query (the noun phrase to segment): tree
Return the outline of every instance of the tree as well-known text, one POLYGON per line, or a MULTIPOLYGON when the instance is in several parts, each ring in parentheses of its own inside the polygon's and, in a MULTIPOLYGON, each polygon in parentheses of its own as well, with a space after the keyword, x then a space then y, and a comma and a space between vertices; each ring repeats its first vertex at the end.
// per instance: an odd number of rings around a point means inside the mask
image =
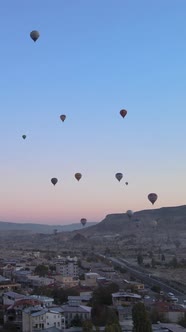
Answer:
POLYGON ((133 332, 152 332, 152 325, 149 318, 144 305, 143 303, 139 302, 140 303, 135 304, 132 309, 133 328, 133 332))
POLYGON ((179 248, 181 245, 181 241, 178 239, 174 241, 174 246, 175 244, 176 249, 180 249, 179 248))
POLYGON ((143 258, 142 254, 138 254, 137 259, 138 264, 141 265, 143 264, 143 258))
POLYGON ((151 267, 154 268, 156 267, 156 262, 154 258, 155 257, 152 257, 151 262, 151 267))
POLYGON ((161 256, 161 260, 164 261, 165 261, 165 255, 163 253, 161 256))
POLYGON ((93 305, 96 304, 111 305, 112 303, 112 293, 118 292, 119 288, 118 284, 112 283, 110 285, 106 286, 100 286, 95 289, 93 293, 92 300, 93 305))
POLYGON ((95 326, 104 326, 107 324, 118 323, 118 317, 115 311, 115 310, 112 309, 102 304, 101 305, 99 304, 100 305, 95 305, 92 307, 91 314, 92 321, 95 326))
POLYGON ((41 277, 45 277, 48 273, 48 267, 44 265, 38 265, 35 269, 35 274, 37 274, 41 277))
POLYGON ((174 256, 170 262, 169 265, 170 266, 174 267, 172 268, 177 268, 178 266, 178 262, 176 256, 174 256))
POLYGON ((83 320, 82 327, 82 331, 85 332, 93 332, 94 331, 93 328, 93 324, 91 320, 85 320, 84 322, 83 320))
POLYGON ((16 328, 15 324, 8 322, 6 324, 5 322, 3 329, 2 328, 1 332, 17 332, 17 326, 16 328))
POLYGON ((186 314, 183 315, 185 316, 181 319, 180 319, 178 323, 180 324, 178 325, 180 325, 185 328, 186 328, 186 314))
POLYGON ((121 326, 117 323, 112 323, 114 324, 107 324, 105 328, 104 332, 122 332, 121 326))
POLYGON ((161 289, 161 287, 157 285, 155 285, 151 287, 151 289, 153 292, 160 293, 161 289))
POLYGON ((76 314, 74 318, 71 322, 71 326, 80 327, 82 326, 82 319, 80 318, 78 314, 76 314))

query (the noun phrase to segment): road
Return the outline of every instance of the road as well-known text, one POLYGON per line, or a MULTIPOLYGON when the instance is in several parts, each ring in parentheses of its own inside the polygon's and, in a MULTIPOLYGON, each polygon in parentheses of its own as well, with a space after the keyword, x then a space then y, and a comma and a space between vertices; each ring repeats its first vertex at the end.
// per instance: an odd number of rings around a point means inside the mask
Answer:
POLYGON ((132 266, 127 260, 111 257, 100 255, 109 261, 110 261, 116 265, 118 265, 123 268, 130 272, 131 275, 145 284, 146 284, 151 287, 154 286, 159 286, 163 292, 170 292, 179 297, 184 297, 185 294, 170 286, 165 283, 159 278, 155 278, 151 275, 150 275, 143 269, 139 267, 139 268, 132 266))

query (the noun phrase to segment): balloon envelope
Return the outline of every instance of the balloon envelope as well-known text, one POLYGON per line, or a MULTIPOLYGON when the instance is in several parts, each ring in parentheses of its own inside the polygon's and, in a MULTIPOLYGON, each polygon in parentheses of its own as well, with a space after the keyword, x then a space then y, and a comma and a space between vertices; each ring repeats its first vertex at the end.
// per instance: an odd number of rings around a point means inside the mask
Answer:
POLYGON ((120 111, 120 115, 124 118, 127 114, 127 110, 123 109, 120 111))
POLYGON ((35 42, 36 42, 40 35, 38 31, 34 30, 30 33, 30 35, 31 39, 35 42))
POLYGON ((80 221, 83 226, 85 226, 87 221, 87 219, 86 218, 82 218, 80 221))
POLYGON ((26 135, 22 135, 22 138, 25 139, 26 139, 26 135))
POLYGON ((127 214, 130 219, 133 215, 135 213, 131 210, 127 210, 126 214, 127 214))
POLYGON ((128 182, 125 182, 125 185, 128 185, 128 182))
POLYGON ((82 175, 81 173, 77 173, 76 172, 75 177, 78 181, 81 179, 82 175))
POLYGON ((51 181, 52 184, 55 185, 57 184, 58 180, 57 178, 52 178, 51 181))
POLYGON ((64 122, 66 118, 66 114, 65 116, 64 114, 60 116, 60 119, 64 122))
POLYGON ((123 179, 123 174, 121 173, 116 173, 115 176, 118 181, 121 181, 122 177, 123 179))
POLYGON ((153 205, 155 203, 158 197, 159 196, 155 193, 152 193, 148 194, 148 199, 153 205))

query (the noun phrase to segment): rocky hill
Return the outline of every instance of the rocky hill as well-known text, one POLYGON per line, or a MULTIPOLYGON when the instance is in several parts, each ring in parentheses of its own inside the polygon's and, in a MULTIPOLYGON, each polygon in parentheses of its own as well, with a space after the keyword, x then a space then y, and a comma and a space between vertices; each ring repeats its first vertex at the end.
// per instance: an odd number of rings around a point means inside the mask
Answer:
MULTIPOLYGON (((82 229, 82 225, 80 223, 76 223, 67 225, 52 225, 40 224, 26 223, 22 223, 6 222, 0 221, 0 233, 5 232, 18 231, 22 232, 50 234, 52 234, 56 231, 57 232, 68 232, 70 231, 82 229)), ((84 227, 88 227, 96 224, 96 222, 87 222, 86 226, 84 227)))

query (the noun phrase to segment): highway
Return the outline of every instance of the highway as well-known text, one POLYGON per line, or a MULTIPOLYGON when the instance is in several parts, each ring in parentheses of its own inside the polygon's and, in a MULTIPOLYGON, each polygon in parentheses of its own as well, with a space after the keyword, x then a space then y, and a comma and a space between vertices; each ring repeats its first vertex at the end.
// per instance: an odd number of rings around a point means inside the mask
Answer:
POLYGON ((114 265, 118 265, 126 270, 130 272, 131 275, 145 284, 151 287, 154 286, 158 286, 162 289, 161 290, 168 293, 169 292, 173 293, 176 296, 181 297, 179 296, 184 297, 184 292, 181 292, 165 283, 159 278, 156 278, 151 275, 148 274, 143 268, 139 267, 135 267, 126 260, 112 257, 106 257, 102 255, 99 255, 105 258, 106 260, 111 261, 114 265))

